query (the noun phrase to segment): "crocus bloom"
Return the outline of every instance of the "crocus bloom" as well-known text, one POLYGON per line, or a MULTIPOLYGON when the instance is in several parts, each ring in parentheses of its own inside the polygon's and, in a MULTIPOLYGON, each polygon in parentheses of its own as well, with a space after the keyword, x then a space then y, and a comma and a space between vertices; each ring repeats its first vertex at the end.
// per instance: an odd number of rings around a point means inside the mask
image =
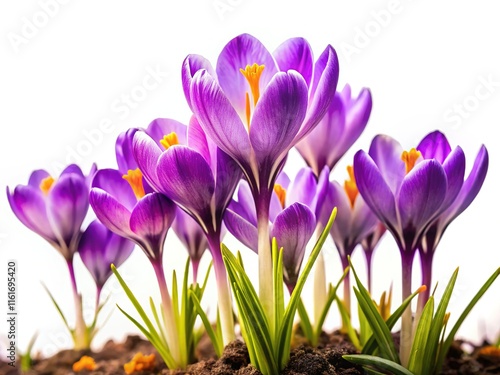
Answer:
POLYGON ((194 115, 189 123, 187 146, 179 144, 174 134, 168 135, 168 142, 162 143, 161 147, 147 134, 141 131, 136 133, 134 137, 133 147, 135 158, 148 183, 156 190, 166 195, 194 218, 202 228, 207 238, 211 254, 213 259, 219 294, 219 301, 225 345, 234 338, 234 327, 232 315, 232 308, 226 271, 223 263, 220 242, 223 216, 238 182, 242 176, 235 162, 209 139, 205 135, 194 115))
MULTIPOLYGON (((412 263, 416 250, 425 231, 434 218, 451 205, 459 193, 462 186, 465 169, 465 157, 461 148, 457 147, 444 158, 424 159, 420 151, 413 149, 405 152, 398 142, 387 136, 379 135, 373 140, 368 154, 360 149, 354 157, 354 173, 359 192, 367 204, 384 224, 394 237, 399 248, 402 260, 402 273, 403 283, 402 288, 403 300, 411 294, 412 263)), ((408 307, 403 316, 401 355, 404 364, 408 359, 411 331, 411 311, 408 307)))
MULTIPOLYGON (((321 221, 325 225, 329 218, 329 214, 334 207, 338 208, 336 219, 331 228, 330 232, 339 253, 343 270, 349 266, 349 257, 364 238, 374 230, 378 220, 364 200, 359 194, 354 177, 353 166, 348 166, 347 169, 349 177, 342 186, 336 181, 329 183, 323 206, 321 221)), ((350 286, 349 275, 344 280, 344 303, 347 311, 350 311, 350 286)))
POLYGON ((130 256, 134 248, 134 243, 110 231, 102 224, 98 220, 94 220, 87 228, 82 235, 79 245, 78 252, 84 264, 92 276, 96 284, 99 295, 104 285, 112 273, 110 265, 113 264, 118 267, 130 256))
MULTIPOLYGON (((475 159, 474 164, 468 176, 461 187, 460 191, 451 205, 439 214, 427 228, 419 246, 422 272, 422 284, 427 285, 428 289, 424 292, 426 297, 424 300, 428 298, 432 281, 432 262, 434 253, 439 243, 444 232, 450 223, 466 209, 471 203, 479 192, 487 174, 489 157, 487 149, 482 145, 475 159)), ((452 151, 448 141, 443 133, 436 131, 427 135, 420 143, 417 148, 424 159, 436 159, 440 162, 443 163, 452 151)))
POLYGON ((351 88, 347 84, 341 92, 337 92, 326 113, 317 126, 301 141, 295 146, 308 165, 313 169, 314 173, 318 176, 324 167, 328 166, 331 171, 340 159, 360 136, 367 124, 372 108, 372 99, 370 91, 364 87, 355 99, 351 95, 351 88))
POLYGON ((314 65, 310 45, 302 38, 287 39, 272 55, 254 36, 243 34, 230 41, 219 55, 215 71, 205 58, 191 54, 185 59, 182 70, 184 91, 189 105, 206 133, 222 150, 236 160, 250 186, 258 214, 260 297, 272 326, 274 319, 271 315, 273 300, 270 279, 272 273, 269 237, 269 207, 276 178, 283 166, 288 152, 292 147, 312 131, 326 112, 334 96, 338 78, 338 59, 332 47, 328 46, 314 65))
POLYGON ((74 254, 77 250, 79 240, 81 233, 80 229, 89 207, 88 197, 89 189, 89 180, 95 172, 95 165, 88 176, 84 176, 80 168, 75 165, 69 165, 56 180, 44 170, 37 170, 32 173, 29 179, 28 185, 19 185, 11 192, 7 186, 7 195, 11 208, 20 221, 27 227, 44 238, 63 255, 67 262, 71 262, 74 254))
MULTIPOLYGON (((323 199, 328 183, 328 167, 324 170, 318 182, 314 174, 310 168, 302 168, 291 184, 288 177, 284 172, 279 175, 270 204, 270 241, 275 236, 278 246, 283 248, 284 281, 291 293, 295 287, 307 245, 317 225, 316 212, 321 206, 317 199, 323 199)), ((247 247, 258 253, 257 220, 257 215, 250 188, 246 182, 242 181, 238 188, 238 201, 232 201, 226 214, 225 221, 228 230, 247 247)))
POLYGON ((81 226, 87 213, 89 205, 88 197, 90 181, 97 167, 93 165, 88 176, 85 176, 77 165, 70 165, 62 171, 59 177, 55 179, 43 170, 36 170, 31 174, 28 185, 18 185, 12 193, 7 186, 7 195, 11 208, 20 221, 28 228, 41 236, 63 255, 69 271, 75 306, 76 320, 74 332, 72 332, 75 350, 89 348, 91 340, 83 317, 81 296, 78 291, 74 270, 73 259, 76 252, 81 235, 81 226))
MULTIPOLYGON (((176 220, 172 223, 172 228, 183 244, 188 252, 193 269, 194 279, 196 281, 199 262, 204 252, 208 246, 205 234, 199 226, 181 210, 177 209, 176 220)), ((154 191, 142 174, 135 159, 133 152, 133 140, 135 133, 142 129, 132 128, 120 134, 116 143, 116 154, 118 169, 127 179, 141 177, 142 183, 141 187, 147 193, 154 191)), ((187 126, 175 120, 159 118, 152 121, 144 131, 157 143, 158 147, 163 148, 167 146, 171 143, 187 144, 187 126)))

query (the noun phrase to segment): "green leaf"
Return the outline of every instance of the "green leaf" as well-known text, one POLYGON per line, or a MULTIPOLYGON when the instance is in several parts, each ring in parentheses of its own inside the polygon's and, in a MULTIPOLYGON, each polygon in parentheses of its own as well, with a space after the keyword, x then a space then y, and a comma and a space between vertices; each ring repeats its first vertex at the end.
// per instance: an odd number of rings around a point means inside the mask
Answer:
MULTIPOLYGON (((277 239, 273 238, 272 245, 273 271, 273 276, 274 308, 274 321, 275 327, 271 328, 275 331, 270 333, 276 335, 280 333, 278 329, 281 325, 284 313, 284 309, 283 272, 283 248, 278 249, 277 239)), ((273 341, 275 342, 279 341, 280 337, 275 337, 273 341)), ((279 353, 275 353, 276 355, 279 353)))
POLYGON ((451 345, 458 330, 465 319, 470 312, 479 300, 489 288, 500 274, 500 268, 498 268, 490 277, 481 288, 464 310, 451 330, 447 337, 447 338, 440 348, 437 361, 436 363, 435 372, 439 371, 442 367, 446 355, 451 345))
POLYGON ((336 296, 335 299, 337 303, 338 309, 341 315, 341 318, 344 324, 347 329, 347 334, 353 344, 357 348, 355 349, 361 350, 362 346, 359 340, 358 334, 353 327, 352 322, 345 306, 342 300, 336 296))
POLYGON ((416 375, 425 375, 430 373, 428 372, 424 372, 424 367, 426 362, 434 362, 434 357, 426 357, 426 348, 431 340, 430 336, 431 324, 433 323, 434 305, 434 298, 431 296, 425 305, 423 310, 416 330, 414 339, 413 341, 408 364, 408 370, 409 370, 416 375))
POLYGON ((313 248, 306 264, 298 279, 297 283, 293 291, 286 309, 282 323, 279 329, 280 335, 279 334, 280 340, 277 352, 280 360, 280 370, 284 367, 288 361, 290 353, 290 347, 293 324, 293 320, 297 309, 303 288, 315 262, 329 233, 335 219, 337 212, 336 206, 332 211, 329 220, 313 248))
MULTIPOLYGON (((402 315, 413 299, 413 298, 426 289, 425 285, 417 289, 417 290, 404 300, 402 304, 396 310, 387 320, 386 324, 390 331, 402 315)), ((374 355, 377 347, 375 336, 372 336, 363 347, 363 354, 374 355)))
POLYGON ((300 319, 299 323, 302 329, 304 335, 313 346, 314 346, 313 341, 313 328, 306 309, 303 303, 302 299, 300 299, 298 306, 298 312, 300 319))
POLYGON ((411 372, 399 364, 392 361, 375 356, 366 355, 360 354, 362 355, 344 355, 343 358, 353 363, 364 366, 372 366, 376 368, 381 370, 388 371, 393 375, 416 375, 411 372))
POLYGON ((379 350, 381 357, 388 359, 393 362, 399 363, 399 357, 394 344, 390 330, 386 323, 381 316, 367 289, 363 286, 352 264, 350 258, 349 260, 358 288, 354 288, 354 291, 361 308, 373 332, 374 337, 378 344, 379 350))
POLYGON ((64 324, 70 333, 73 333, 73 331, 68 324, 67 320, 64 315, 59 305, 49 290, 43 282, 42 281, 42 285, 45 290, 48 294, 51 300, 62 319, 64 324))
POLYGON ((204 310, 203 309, 197 296, 193 291, 190 291, 190 298, 193 300, 194 306, 197 312, 201 319, 207 333, 214 347, 217 357, 221 357, 223 350, 223 346, 222 339, 221 341, 212 326, 204 310))

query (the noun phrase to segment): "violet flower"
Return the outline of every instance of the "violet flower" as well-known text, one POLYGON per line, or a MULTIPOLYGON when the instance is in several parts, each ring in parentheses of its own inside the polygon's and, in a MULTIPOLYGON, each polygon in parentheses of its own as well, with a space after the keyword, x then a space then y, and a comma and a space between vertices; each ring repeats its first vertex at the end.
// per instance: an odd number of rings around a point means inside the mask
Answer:
POLYGON ((88 197, 89 191, 89 183, 96 170, 96 165, 92 166, 88 176, 85 176, 77 165, 68 165, 56 180, 44 170, 37 170, 32 173, 29 179, 28 185, 17 185, 12 192, 7 186, 7 197, 12 210, 19 220, 27 227, 48 241, 64 258, 69 271, 75 306, 76 320, 74 332, 72 332, 75 349, 82 349, 90 347, 90 341, 83 316, 81 296, 78 291, 74 270, 73 259, 78 247, 81 235, 81 226, 86 216, 89 205, 88 197))
POLYGON ((192 117, 189 125, 187 146, 172 142, 161 147, 147 134, 141 131, 136 133, 134 137, 133 147, 135 158, 148 183, 156 190, 166 195, 195 219, 202 228, 207 238, 209 247, 213 260, 218 290, 224 344, 228 343, 234 339, 234 328, 232 306, 229 286, 220 248, 223 215, 241 176, 238 166, 231 158, 206 137, 196 118, 192 117))
MULTIPOLYGON (((317 224, 316 211, 320 209, 318 201, 326 192, 328 184, 328 168, 322 173, 319 182, 310 168, 303 168, 298 173, 292 184, 286 174, 282 172, 279 176, 273 190, 270 207, 270 234, 269 243, 275 237, 279 247, 283 247, 283 263, 284 281, 291 295, 299 275, 299 271, 304 257, 306 246, 315 230, 317 224)), ((231 233, 246 246, 257 253, 258 252, 257 217, 251 189, 246 181, 242 181, 239 186, 238 193, 238 200, 233 200, 229 206, 225 219, 226 226, 231 233)))
POLYGON ((333 48, 329 45, 314 65, 310 46, 303 38, 287 39, 272 55, 254 36, 243 34, 230 41, 219 55, 215 71, 204 57, 190 54, 185 60, 182 68, 184 92, 189 105, 206 133, 221 149, 237 162, 250 186, 255 204, 258 217, 260 297, 271 326, 274 326, 273 308, 271 251, 269 241, 269 208, 276 178, 284 164, 288 151, 314 128, 325 114, 334 96, 338 78, 338 59, 333 48))
POLYGON ((324 167, 328 166, 331 171, 341 158, 359 137, 365 128, 367 124, 372 108, 372 99, 370 91, 364 87, 355 99, 351 95, 351 88, 347 84, 342 91, 336 93, 334 98, 329 107, 327 112, 316 127, 302 140, 295 146, 308 165, 318 177, 324 167))
POLYGON ((96 310, 99 305, 100 296, 103 286, 112 274, 111 267, 111 263, 118 267, 131 255, 135 245, 134 243, 116 234, 109 230, 102 224, 98 220, 94 220, 83 233, 79 245, 78 251, 83 263, 86 267, 95 281, 97 289, 96 298, 96 310))
MULTIPOLYGON (((379 135, 373 140, 368 154, 360 149, 354 157, 354 173, 359 192, 367 204, 393 235, 400 250, 402 262, 402 295, 405 300, 411 293, 412 265, 414 256, 424 232, 433 220, 453 203, 461 189, 465 170, 465 157, 461 148, 457 147, 444 158, 423 159, 420 151, 412 149, 408 152, 404 151, 398 142, 387 136, 379 135)), ((412 334, 411 319, 411 311, 409 307, 403 314, 401 345, 402 362, 407 363, 412 334)))
MULTIPOLYGON (((485 179, 487 172, 489 159, 487 150, 483 144, 480 149, 475 159, 474 164, 467 178, 463 183, 457 196, 449 207, 443 210, 432 222, 427 228, 424 235, 421 239, 419 249, 422 273, 422 284, 428 286, 427 290, 423 292, 424 297, 423 302, 428 299, 432 282, 432 263, 434 253, 448 225, 470 205, 478 193, 485 179)), ((435 159, 443 163, 452 151, 448 141, 443 133, 436 131, 427 135, 416 148, 422 155, 423 159, 435 159)))
MULTIPOLYGON (((354 175, 353 166, 348 166, 347 168, 349 179, 345 181, 344 186, 335 181, 329 183, 323 206, 322 214, 320 218, 321 222, 325 225, 329 217, 329 213, 335 206, 338 209, 336 219, 330 230, 330 234, 335 244, 340 256, 342 268, 345 269, 349 266, 349 258, 352 254, 354 250, 370 233, 374 231, 378 221, 377 217, 373 214, 370 208, 359 194, 354 175)), ((350 312, 350 283, 349 274, 343 281, 344 288, 343 301, 347 311, 350 312)))

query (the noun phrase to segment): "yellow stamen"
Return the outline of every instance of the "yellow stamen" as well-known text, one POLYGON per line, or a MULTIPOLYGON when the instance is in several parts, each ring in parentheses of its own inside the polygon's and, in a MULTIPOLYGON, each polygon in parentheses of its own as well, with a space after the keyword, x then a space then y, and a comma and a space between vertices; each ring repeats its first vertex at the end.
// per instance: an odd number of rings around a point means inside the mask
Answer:
POLYGON ((500 359, 500 349, 499 347, 491 346, 485 346, 479 350, 478 355, 486 357, 495 358, 498 360, 499 357, 500 359))
MULTIPOLYGON (((247 65, 244 70, 240 68, 241 74, 245 77, 249 85, 250 89, 253 99, 253 107, 255 107, 259 99, 260 95, 260 91, 259 86, 260 78, 265 66, 255 63, 252 65, 247 65)), ((250 95, 248 91, 245 95, 245 113, 248 129, 250 126, 250 122, 252 107, 250 100, 250 95)))
POLYGON ((82 356, 81 359, 73 364, 72 368, 74 372, 78 372, 86 370, 87 371, 91 371, 95 370, 96 366, 96 364, 93 358, 89 356, 82 356))
POLYGON ((142 177, 143 177, 142 173, 138 168, 134 170, 128 170, 128 173, 122 176, 130 185, 137 199, 140 199, 145 196, 145 191, 144 189, 142 177))
POLYGON ((406 174, 407 174, 414 168, 415 164, 419 157, 421 157, 421 152, 413 148, 409 151, 403 151, 401 158, 404 162, 406 166, 406 174))
POLYGON ((175 132, 171 132, 170 134, 166 135, 164 135, 163 139, 160 140, 160 144, 166 149, 174 145, 178 145, 179 143, 177 135, 175 132))
POLYGON ((140 351, 134 355, 132 360, 124 365, 124 370, 127 374, 131 374, 137 371, 153 370, 154 368, 155 355, 153 354, 147 355, 143 355, 140 351))
POLYGON ((349 179, 344 181, 344 188, 349 199, 350 200, 351 208, 353 208, 355 203, 356 198, 359 192, 356 184, 354 175, 353 166, 347 166, 347 170, 349 177, 349 179))
POLYGON ((249 84, 253 98, 254 102, 253 104, 256 105, 258 100, 260 96, 259 85, 260 78, 263 71, 265 67, 264 65, 258 65, 256 62, 252 65, 247 65, 245 69, 240 69, 240 71, 247 80, 249 84))
POLYGON ((279 184, 275 184, 274 187, 274 191, 278 198, 283 209, 284 207, 285 209, 286 193, 286 189, 285 189, 279 184))
POLYGON ((44 194, 47 195, 49 192, 55 180, 53 177, 49 176, 48 176, 41 181, 39 187, 44 194))

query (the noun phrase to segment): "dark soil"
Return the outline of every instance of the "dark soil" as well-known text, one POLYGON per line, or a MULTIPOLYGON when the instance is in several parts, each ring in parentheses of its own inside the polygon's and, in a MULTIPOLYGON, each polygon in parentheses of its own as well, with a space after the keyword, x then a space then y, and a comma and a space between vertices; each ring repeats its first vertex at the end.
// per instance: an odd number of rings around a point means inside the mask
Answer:
MULTIPOLYGON (((189 366, 186 371, 176 371, 168 370, 162 362, 160 357, 149 343, 137 336, 129 336, 124 343, 117 343, 110 341, 98 352, 64 350, 47 359, 35 359, 31 370, 23 374, 28 375, 70 375, 75 374, 72 370, 72 365, 84 355, 93 357, 97 365, 95 370, 90 372, 83 371, 78 374, 111 375, 125 375, 123 365, 131 360, 138 351, 146 355, 156 353, 155 370, 133 373, 139 375, 207 375, 211 374, 220 375, 260 375, 261 373, 251 365, 246 347, 241 341, 235 341, 228 345, 220 359, 215 359, 214 353, 208 340, 201 343, 197 355, 199 362, 189 366)), ((356 353, 354 348, 343 335, 336 332, 330 334, 324 334, 319 347, 315 349, 299 342, 292 351, 289 363, 281 374, 288 375, 308 375, 312 374, 327 375, 357 375, 364 374, 362 369, 344 360, 341 355, 356 353)), ((467 354, 462 348, 463 343, 456 341, 452 347, 442 373, 444 375, 479 375, 500 374, 500 356, 498 350, 485 350, 487 342, 480 348, 476 348, 472 354, 467 354)), ((22 373, 18 370, 0 361, 0 375, 15 375, 22 373)))

